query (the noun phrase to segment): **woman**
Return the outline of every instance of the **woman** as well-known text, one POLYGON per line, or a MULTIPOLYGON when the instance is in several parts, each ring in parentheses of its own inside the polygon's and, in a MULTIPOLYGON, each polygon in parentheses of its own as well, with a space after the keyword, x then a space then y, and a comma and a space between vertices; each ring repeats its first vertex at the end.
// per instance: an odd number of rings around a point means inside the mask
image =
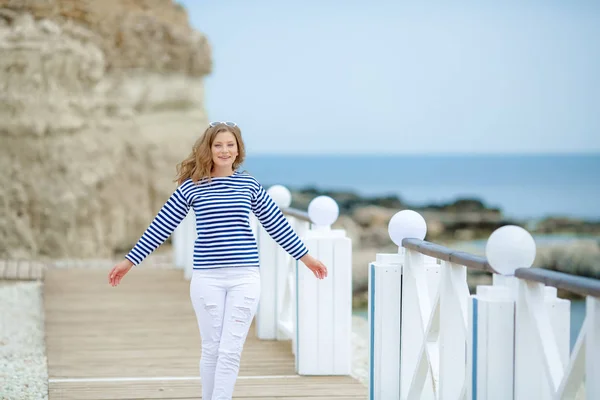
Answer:
POLYGON ((137 243, 120 263, 114 266, 109 275, 109 283, 115 287, 133 266, 138 264, 163 243, 193 207, 196 216, 197 238, 194 247, 194 269, 190 285, 190 295, 197 318, 202 342, 200 369, 203 399, 231 399, 238 373, 242 349, 260 297, 260 282, 258 248, 250 224, 249 215, 251 210, 270 236, 295 259, 302 261, 319 280, 327 277, 327 269, 322 263, 308 254, 308 250, 286 220, 281 211, 257 180, 249 174, 237 171, 245 157, 245 149, 238 125, 228 122, 216 122, 211 124, 195 144, 191 153, 177 168, 177 187, 137 243))

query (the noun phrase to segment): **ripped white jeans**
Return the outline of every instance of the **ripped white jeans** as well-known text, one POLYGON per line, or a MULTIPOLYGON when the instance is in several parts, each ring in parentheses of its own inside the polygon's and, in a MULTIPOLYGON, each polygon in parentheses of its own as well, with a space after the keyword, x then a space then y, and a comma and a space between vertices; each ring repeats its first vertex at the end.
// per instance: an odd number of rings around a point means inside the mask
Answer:
POLYGON ((200 363, 200 371, 202 390, 202 399, 207 400, 231 400, 235 384, 238 374, 242 350, 253 318, 256 312, 260 295, 260 273, 258 267, 228 267, 203 270, 194 270, 190 284, 190 296, 197 318, 201 338, 202 348, 200 363))

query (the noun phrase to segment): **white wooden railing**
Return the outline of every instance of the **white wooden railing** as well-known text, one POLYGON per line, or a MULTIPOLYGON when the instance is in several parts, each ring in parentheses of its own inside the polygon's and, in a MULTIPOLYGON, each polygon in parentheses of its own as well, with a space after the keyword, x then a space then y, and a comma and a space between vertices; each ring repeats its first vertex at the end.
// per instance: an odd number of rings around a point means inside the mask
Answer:
MULTIPOLYGON (((535 243, 530 234, 520 227, 506 226, 495 231, 488 240, 485 258, 454 250, 424 241, 427 228, 423 217, 411 210, 402 210, 389 221, 390 239, 400 247, 397 254, 378 254, 369 266, 369 286, 370 366, 369 387, 370 399, 470 399, 600 399, 600 281, 531 267, 535 256, 535 243), (557 287, 586 296, 586 317, 574 347, 570 352, 570 301, 557 298, 557 287), (466 273, 469 268, 493 273, 493 285, 479 285, 473 295, 469 292, 466 273)), ((323 261, 329 270, 328 279, 319 280, 301 263, 294 260, 273 240, 256 220, 251 221, 259 247, 262 292, 255 322, 257 337, 266 340, 288 340, 295 356, 297 373, 309 375, 347 375, 351 373, 352 258, 351 243, 343 231, 330 228, 338 215, 337 203, 322 195, 311 202, 308 213, 288 208, 292 200, 289 191, 281 186, 273 186, 268 191, 314 256, 323 261)), ((196 236, 193 210, 175 231, 173 240, 176 264, 184 269, 186 278, 191 279, 193 264, 193 247, 196 236)))
POLYGON ((404 210, 394 215, 389 226, 391 239, 399 246, 398 254, 377 254, 375 262, 370 265, 369 285, 370 365, 370 399, 518 399, 600 399, 600 281, 536 268, 529 268, 535 257, 535 241, 524 229, 514 226, 504 226, 491 235, 486 247, 486 258, 456 251, 424 241, 426 230, 425 221, 414 211, 404 210), (570 353, 570 301, 557 298, 557 287, 586 295, 586 316, 574 349, 570 353), (467 283, 467 267, 493 273, 493 284, 478 286, 475 294, 470 294, 467 283))
MULTIPOLYGON (((258 243, 261 279, 261 295, 255 323, 257 337, 266 340, 281 340, 290 341, 292 351, 295 356, 297 373, 304 375, 349 375, 351 371, 352 349, 351 341, 352 329, 352 255, 351 240, 346 236, 345 230, 331 229, 340 212, 334 200, 326 196, 319 196, 310 203, 308 213, 288 208, 291 202, 290 192, 283 186, 277 185, 269 188, 268 193, 282 210, 292 227, 301 238, 313 256, 322 261, 328 268, 328 279, 318 280, 311 271, 300 262, 293 259, 272 239, 255 218, 251 218, 251 225, 258 243)), ((184 269, 185 279, 191 279, 193 268, 193 250, 196 237, 195 214, 192 210, 173 233, 173 243, 175 264, 184 269)))

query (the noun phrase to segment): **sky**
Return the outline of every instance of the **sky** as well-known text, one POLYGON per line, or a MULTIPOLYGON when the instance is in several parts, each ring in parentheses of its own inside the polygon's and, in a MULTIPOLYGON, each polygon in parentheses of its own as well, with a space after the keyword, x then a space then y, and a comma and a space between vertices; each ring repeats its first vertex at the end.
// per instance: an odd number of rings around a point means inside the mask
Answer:
POLYGON ((210 120, 233 120, 240 126, 248 150, 254 154, 299 154, 500 153, 543 153, 600 152, 600 2, 592 0, 531 0, 524 4, 514 0, 452 3, 439 1, 343 0, 234 1, 180 0, 188 12, 192 26, 206 35, 212 48, 213 71, 206 79, 206 108, 210 120))

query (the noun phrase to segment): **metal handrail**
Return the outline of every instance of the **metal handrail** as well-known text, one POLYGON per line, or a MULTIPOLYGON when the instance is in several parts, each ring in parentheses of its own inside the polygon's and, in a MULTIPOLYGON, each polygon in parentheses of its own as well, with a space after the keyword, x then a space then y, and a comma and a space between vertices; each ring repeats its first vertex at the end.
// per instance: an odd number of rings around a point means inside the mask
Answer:
MULTIPOLYGON (((600 297, 600 280, 541 268, 518 268, 515 272, 515 277, 526 280, 538 282, 585 296, 589 295, 596 297, 600 297)), ((464 252, 450 249, 446 247, 422 240, 414 238, 405 238, 402 242, 403 247, 414 250, 422 254, 465 266, 469 268, 493 273, 497 273, 484 257, 479 256, 464 252)))
POLYGON ((497 273, 488 262, 486 258, 461 251, 454 250, 437 244, 414 238, 405 238, 402 242, 403 247, 414 250, 422 254, 437 258, 443 260, 466 266, 473 269, 495 273, 497 273))
POLYGON ((292 208, 286 208, 282 209, 283 215, 287 215, 296 218, 303 221, 310 222, 311 222, 311 220, 307 212, 298 209, 292 208))
POLYGON ((574 275, 557 271, 539 268, 520 268, 515 271, 515 276, 522 279, 543 283, 547 285, 559 288, 585 296, 600 297, 600 280, 592 278, 574 275))

